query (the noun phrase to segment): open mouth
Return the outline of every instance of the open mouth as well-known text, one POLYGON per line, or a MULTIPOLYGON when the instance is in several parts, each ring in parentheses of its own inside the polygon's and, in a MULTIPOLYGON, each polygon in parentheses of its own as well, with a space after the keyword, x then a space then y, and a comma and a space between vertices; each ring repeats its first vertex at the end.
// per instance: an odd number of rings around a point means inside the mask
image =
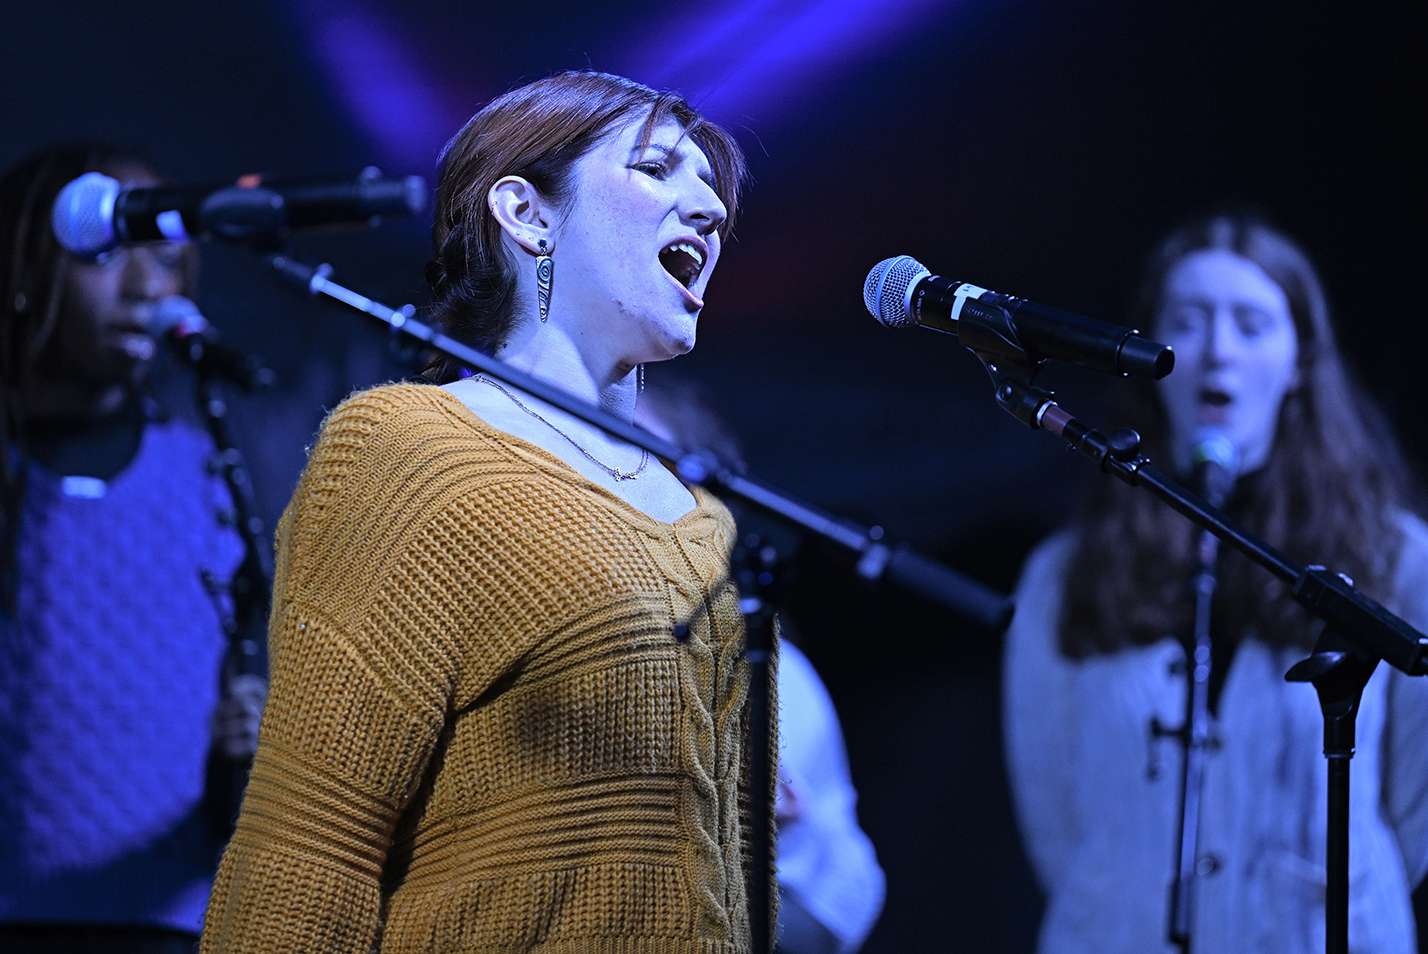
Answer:
POLYGON ((1201 403, 1214 407, 1223 407, 1229 404, 1232 400, 1231 395, 1225 392, 1213 389, 1202 389, 1199 395, 1201 403))
POLYGON ((705 252, 692 242, 681 240, 670 244, 660 251, 659 258, 662 267, 677 281, 687 289, 691 287, 700 274, 705 262, 705 252))

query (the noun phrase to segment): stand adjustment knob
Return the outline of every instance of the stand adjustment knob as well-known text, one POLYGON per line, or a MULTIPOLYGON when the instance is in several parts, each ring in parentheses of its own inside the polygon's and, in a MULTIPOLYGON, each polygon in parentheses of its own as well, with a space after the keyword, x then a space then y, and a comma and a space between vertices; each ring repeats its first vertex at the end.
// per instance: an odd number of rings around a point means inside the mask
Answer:
POLYGON ((1141 441, 1141 437, 1135 430, 1126 428, 1115 431, 1109 436, 1109 453, 1112 458, 1119 461, 1131 461, 1138 455, 1141 441))

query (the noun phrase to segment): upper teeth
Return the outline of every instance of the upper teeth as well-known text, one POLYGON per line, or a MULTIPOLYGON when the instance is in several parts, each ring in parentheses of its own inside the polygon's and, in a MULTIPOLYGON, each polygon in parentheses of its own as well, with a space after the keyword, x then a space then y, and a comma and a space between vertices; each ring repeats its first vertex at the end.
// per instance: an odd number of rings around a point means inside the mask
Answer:
POLYGON ((688 242, 679 242, 669 247, 669 251, 683 251, 690 255, 697 263, 701 268, 704 263, 704 255, 696 246, 688 242))

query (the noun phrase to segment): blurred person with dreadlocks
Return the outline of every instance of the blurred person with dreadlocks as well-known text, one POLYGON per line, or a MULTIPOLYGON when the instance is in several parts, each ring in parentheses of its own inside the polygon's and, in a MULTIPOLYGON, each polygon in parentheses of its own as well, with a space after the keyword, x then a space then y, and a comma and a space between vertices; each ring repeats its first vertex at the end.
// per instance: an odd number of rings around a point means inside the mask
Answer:
POLYGON ((243 557, 240 537, 225 521, 233 500, 211 463, 215 445, 203 431, 165 414, 145 388, 157 349, 149 324, 158 301, 193 290, 197 261, 193 247, 162 242, 120 247, 89 260, 66 253, 51 233, 51 208, 60 189, 84 172, 99 171, 132 188, 161 184, 152 162, 136 152, 92 145, 49 147, 20 162, 0 178, 0 503, 0 944, 5 951, 180 952, 193 948, 222 844, 204 808, 206 762, 214 740, 255 748, 261 685, 219 702, 219 671, 226 644, 219 604, 204 579, 227 580, 243 557))
MULTIPOLYGON (((1023 835, 1048 902, 1039 940, 1042 953, 1140 954, 1169 950, 1170 888, 1175 874, 1184 751, 1175 728, 1186 722, 1198 530, 1145 491, 1106 478, 1096 482, 1077 523, 1043 543, 1026 562, 1007 639, 1004 698, 1008 764, 1023 835)), ((1194 452, 1211 434, 1234 447, 1238 477, 1223 506, 1232 518, 1297 561, 1328 565, 1421 630, 1428 627, 1428 526, 1407 510, 1408 482, 1394 439, 1343 367, 1320 282, 1305 253, 1284 234, 1251 215, 1214 215, 1173 232, 1150 261, 1134 322, 1177 351, 1176 370, 1162 382, 1130 381, 1116 421, 1137 428, 1149 456, 1190 482, 1194 452)), ((1296 604, 1282 585, 1230 547, 1222 547, 1210 614, 1209 745, 1206 749, 1189 936, 1196 954, 1272 951, 1305 954, 1324 950, 1327 789, 1321 707, 1310 686, 1285 683, 1284 673, 1310 652, 1323 625, 1296 604)), ((1428 683, 1380 664, 1363 694, 1351 771, 1349 949, 1366 954, 1409 954, 1417 949, 1410 893, 1428 869, 1428 683)))

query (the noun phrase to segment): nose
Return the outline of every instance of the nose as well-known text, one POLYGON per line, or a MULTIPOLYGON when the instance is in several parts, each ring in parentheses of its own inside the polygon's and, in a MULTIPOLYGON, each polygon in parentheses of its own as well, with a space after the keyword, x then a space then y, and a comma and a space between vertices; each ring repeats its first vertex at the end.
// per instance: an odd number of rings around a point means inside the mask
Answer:
POLYGON ((700 235, 708 235, 716 231, 727 218, 727 209, 715 190, 708 182, 695 176, 691 187, 686 193, 686 200, 682 203, 681 214, 682 218, 699 231, 700 235))
POLYGON ((182 280, 182 264, 176 267, 162 260, 152 246, 134 246, 129 249, 121 279, 121 293, 127 299, 141 301, 156 301, 180 293, 182 280))
POLYGON ((1216 308, 1207 324, 1203 348, 1203 359, 1206 367, 1216 367, 1223 366, 1231 360, 1237 338, 1237 329, 1234 316, 1229 308, 1216 308))

